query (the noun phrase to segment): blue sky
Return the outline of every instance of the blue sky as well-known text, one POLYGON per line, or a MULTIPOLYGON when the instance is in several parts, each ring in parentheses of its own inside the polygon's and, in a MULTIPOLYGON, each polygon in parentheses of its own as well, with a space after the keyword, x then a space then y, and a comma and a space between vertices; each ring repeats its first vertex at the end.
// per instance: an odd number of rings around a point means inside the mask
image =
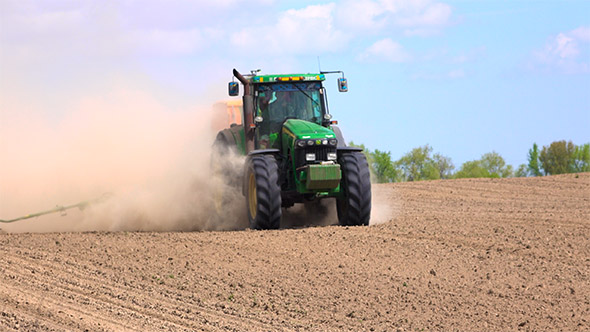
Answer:
POLYGON ((227 99, 226 91, 233 67, 243 72, 260 68, 265 73, 318 71, 318 56, 323 70, 344 70, 351 90, 347 93, 337 93, 335 75, 327 80, 331 111, 340 123, 346 139, 365 144, 369 148, 390 151, 394 160, 415 147, 430 144, 435 151, 451 157, 456 166, 494 150, 515 166, 526 162, 526 155, 533 142, 543 145, 564 139, 580 144, 590 141, 590 1, 478 1, 382 0, 326 1, 220 0, 215 1, 78 1, 1 1, 0 10, 0 96, 3 103, 0 127, 10 125, 7 113, 23 100, 43 107, 48 118, 58 122, 73 98, 109 92, 113 85, 128 85, 146 91, 157 98, 173 112, 191 105, 209 105, 219 99, 227 99))

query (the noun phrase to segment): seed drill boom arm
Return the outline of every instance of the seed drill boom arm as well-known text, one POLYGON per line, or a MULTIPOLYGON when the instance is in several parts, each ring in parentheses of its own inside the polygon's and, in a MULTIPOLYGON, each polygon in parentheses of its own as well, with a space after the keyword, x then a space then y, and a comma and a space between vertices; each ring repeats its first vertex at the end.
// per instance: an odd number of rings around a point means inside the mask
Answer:
POLYGON ((7 220, 0 219, 0 223, 12 223, 18 221, 37 217, 53 213, 61 212, 65 212, 67 210, 75 208, 79 208, 81 210, 92 204, 103 202, 112 196, 110 193, 105 193, 100 197, 92 200, 84 201, 80 202, 76 204, 65 206, 56 206, 55 208, 48 210, 32 214, 29 214, 18 218, 7 220))

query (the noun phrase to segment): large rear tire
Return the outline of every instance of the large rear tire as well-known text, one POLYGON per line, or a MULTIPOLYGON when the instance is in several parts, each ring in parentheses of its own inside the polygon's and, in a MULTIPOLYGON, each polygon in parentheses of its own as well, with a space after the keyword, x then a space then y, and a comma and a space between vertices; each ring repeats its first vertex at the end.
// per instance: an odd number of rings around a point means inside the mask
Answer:
POLYGON ((342 170, 342 175, 341 188, 343 191, 343 197, 337 199, 337 211, 339 224, 344 226, 369 225, 371 206, 371 188, 369 167, 365 155, 360 152, 352 152, 350 153, 345 153, 340 156, 338 161, 342 170))
POLYGON ((249 158, 247 165, 245 180, 246 190, 246 206, 250 227, 254 229, 279 229, 280 223, 282 213, 281 208, 281 192, 279 184, 279 175, 277 161, 272 155, 256 155, 249 158))

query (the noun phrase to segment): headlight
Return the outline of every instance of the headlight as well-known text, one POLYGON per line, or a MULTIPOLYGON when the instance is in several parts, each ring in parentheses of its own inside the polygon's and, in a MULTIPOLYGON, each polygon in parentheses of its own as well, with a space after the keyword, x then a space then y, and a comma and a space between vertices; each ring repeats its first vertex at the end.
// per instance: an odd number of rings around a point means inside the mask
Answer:
POLYGON ((337 158, 337 153, 335 152, 328 152, 327 157, 328 160, 336 160, 337 158))
POLYGON ((316 157, 315 153, 307 153, 306 156, 306 161, 315 161, 316 157))
POLYGON ((337 146, 338 142, 337 139, 329 139, 325 138, 327 139, 302 139, 296 140, 295 145, 299 148, 303 148, 307 146, 311 147, 312 146, 337 146))

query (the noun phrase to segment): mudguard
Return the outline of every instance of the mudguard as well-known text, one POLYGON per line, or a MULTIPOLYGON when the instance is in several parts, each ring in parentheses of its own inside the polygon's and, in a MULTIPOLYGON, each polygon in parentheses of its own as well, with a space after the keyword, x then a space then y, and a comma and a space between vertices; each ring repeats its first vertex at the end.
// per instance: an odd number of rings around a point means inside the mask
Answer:
POLYGON ((248 156, 264 154, 269 154, 280 153, 280 150, 278 149, 261 149, 257 150, 249 151, 248 156))
POLYGON ((237 143, 230 129, 225 129, 217 133, 216 142, 221 141, 226 144, 229 145, 237 145, 237 143))
POLYGON ((356 147, 347 146, 343 147, 337 147, 337 154, 340 155, 344 153, 357 152, 362 152, 363 150, 362 148, 356 147))
POLYGON ((338 141, 337 149, 338 148, 342 148, 347 146, 344 138, 340 128, 336 125, 331 125, 330 127, 334 132, 338 141))

